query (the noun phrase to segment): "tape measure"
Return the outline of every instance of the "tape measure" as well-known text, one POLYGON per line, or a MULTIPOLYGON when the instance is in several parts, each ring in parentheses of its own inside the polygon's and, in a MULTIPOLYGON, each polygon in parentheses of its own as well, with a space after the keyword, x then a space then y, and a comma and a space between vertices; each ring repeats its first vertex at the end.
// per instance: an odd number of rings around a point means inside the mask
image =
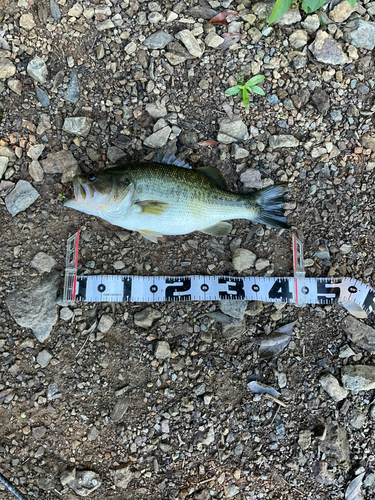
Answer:
POLYGON ((64 289, 64 300, 68 302, 173 302, 227 300, 243 300, 293 303, 300 306, 310 304, 331 305, 339 302, 352 314, 359 318, 364 318, 375 310, 375 290, 360 281, 350 278, 306 278, 303 263, 303 244, 293 234, 293 259, 294 277, 246 277, 193 275, 177 277, 173 276, 96 275, 77 276, 79 232, 68 239, 64 289))

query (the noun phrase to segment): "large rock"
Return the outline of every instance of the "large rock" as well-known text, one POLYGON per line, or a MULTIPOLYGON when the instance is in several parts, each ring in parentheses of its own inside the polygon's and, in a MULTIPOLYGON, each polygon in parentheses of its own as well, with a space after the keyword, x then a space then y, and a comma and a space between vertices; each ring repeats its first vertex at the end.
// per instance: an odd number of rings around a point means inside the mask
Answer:
POLYGON ((331 374, 327 373, 320 377, 319 382, 323 389, 337 402, 345 399, 348 394, 348 390, 340 386, 338 380, 331 374))
POLYGON ((216 140, 225 144, 230 144, 234 142, 241 142, 245 141, 249 139, 249 134, 248 129, 246 125, 237 114, 231 120, 228 116, 218 120, 219 126, 219 132, 216 140))
POLYGON ((352 13, 356 10, 356 7, 352 7, 347 0, 344 0, 341 2, 333 8, 329 14, 329 17, 332 21, 336 23, 340 23, 348 19, 352 13))
POLYGON ((186 48, 192 56, 198 58, 202 56, 204 51, 204 45, 200 45, 197 40, 194 36, 189 30, 185 29, 177 33, 175 36, 178 39, 184 44, 186 48))
POLYGON ((347 470, 350 463, 350 451, 348 437, 345 428, 336 422, 333 422, 327 425, 327 432, 325 440, 322 442, 321 446, 322 450, 326 455, 328 462, 331 467, 339 466, 347 470))
POLYGON ((44 277, 31 280, 21 290, 17 290, 8 295, 5 300, 11 315, 18 325, 24 328, 28 328, 32 329, 37 339, 42 342, 48 338, 52 329, 58 318, 57 309, 55 302, 60 282, 60 272, 54 271, 44 277))
POLYGON ((70 134, 78 136, 86 137, 90 132, 93 121, 91 118, 85 117, 68 117, 64 119, 63 130, 70 134))
POLYGON ((369 326, 363 323, 352 316, 349 316, 344 319, 343 324, 344 329, 351 341, 360 347, 369 351, 375 354, 375 330, 369 326))
POLYGON ((156 310, 151 307, 148 307, 143 310, 136 313, 135 313, 134 317, 134 321, 136 325, 142 328, 150 328, 155 320, 161 317, 163 315, 159 312, 161 311, 156 310))
POLYGON ((315 41, 308 47, 314 56, 318 61, 326 64, 337 65, 342 65, 347 63, 349 59, 343 51, 339 43, 334 40, 327 32, 323 31, 319 31, 316 36, 315 41))
POLYGON ((327 114, 330 108, 330 99, 328 93, 321 89, 317 89, 313 94, 312 97, 312 101, 320 113, 324 116, 327 114))
POLYGON ((0 58, 0 79, 6 79, 11 77, 15 74, 16 70, 16 66, 7 58, 0 58))
POLYGON ((39 194, 33 187, 30 183, 24 180, 19 180, 14 189, 6 196, 5 201, 6 207, 13 217, 14 216, 21 212, 25 210, 34 203, 39 196, 39 194))
POLYGON ((49 153, 46 159, 41 161, 41 164, 45 173, 62 173, 69 168, 73 167, 73 166, 77 165, 77 161, 73 155, 70 151, 63 150, 55 153, 49 153))
POLYGON ((300 141, 291 135, 274 135, 272 136, 271 136, 269 141, 270 147, 274 148, 287 148, 298 147, 300 141))
POLYGON ((28 63, 27 70, 28 74, 36 81, 42 84, 46 82, 48 75, 48 70, 46 65, 42 58, 36 56, 28 63))
POLYGON ((371 390, 375 388, 375 365, 350 365, 342 368, 341 373, 343 383, 344 387, 352 391, 366 391, 371 390))
POLYGON ((170 34, 161 30, 160 30, 148 37, 143 43, 145 46, 151 49, 162 49, 175 38, 170 34))
POLYGON ((254 266, 257 256, 252 252, 246 249, 240 248, 236 248, 233 253, 232 263, 235 269, 239 272, 241 272, 254 266))
POLYGON ((375 23, 373 22, 365 21, 361 19, 355 19, 354 21, 347 23, 345 27, 343 36, 344 40, 350 43, 357 48, 363 48, 369 50, 373 50, 375 46, 375 23))
POLYGON ((172 130, 171 127, 167 126, 155 132, 145 139, 144 144, 145 146, 150 147, 156 149, 163 147, 166 143, 172 130))

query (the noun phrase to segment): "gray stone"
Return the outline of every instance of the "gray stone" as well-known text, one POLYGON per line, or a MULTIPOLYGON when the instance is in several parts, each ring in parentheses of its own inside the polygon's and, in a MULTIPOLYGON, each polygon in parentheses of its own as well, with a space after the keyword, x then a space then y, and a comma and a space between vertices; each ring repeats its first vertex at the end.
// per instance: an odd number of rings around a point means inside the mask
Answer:
POLYGON ((246 158, 250 155, 249 151, 245 149, 240 147, 236 144, 234 142, 231 147, 231 154, 234 156, 235 160, 238 160, 246 158))
POLYGON ((171 354, 171 351, 169 343, 165 341, 159 341, 156 343, 155 354, 156 359, 158 359, 162 360, 170 358, 171 354))
POLYGON ((252 169, 248 169, 241 173, 240 178, 241 182, 243 182, 244 186, 247 188, 261 189, 262 187, 261 173, 257 170, 252 169))
POLYGON ((46 350, 42 350, 38 355, 36 361, 37 359, 37 363, 42 367, 40 368, 46 368, 50 362, 53 356, 46 350))
POLYGON ((336 23, 340 23, 348 19, 352 13, 356 10, 356 7, 352 7, 347 0, 344 0, 334 7, 329 13, 329 17, 332 21, 336 23))
POLYGON ((70 8, 68 12, 68 16, 79 18, 83 11, 83 9, 82 5, 77 2, 70 8))
POLYGON ((350 461, 350 452, 348 436, 345 428, 336 422, 333 422, 327 425, 327 432, 325 440, 321 443, 322 452, 326 454, 328 463, 333 467, 338 466, 343 467, 346 471, 349 467, 350 461))
POLYGON ((347 316, 343 322, 343 327, 345 331, 349 337, 351 341, 360 347, 369 351, 375 355, 375 330, 371 327, 360 321, 352 316, 347 316))
POLYGON ((312 15, 307 16, 305 20, 301 22, 301 26, 309 33, 313 33, 317 31, 320 27, 320 22, 318 14, 314 14, 312 15))
POLYGON ((329 96, 324 90, 318 89, 312 94, 312 98, 311 98, 313 103, 320 113, 324 116, 327 114, 330 107, 330 100, 329 96))
POLYGON ((39 122, 36 131, 37 135, 42 136, 46 131, 51 130, 51 126, 50 117, 48 114, 44 113, 43 112, 40 116, 39 122))
POLYGON ((7 58, 1 58, 0 56, 0 79, 7 79, 11 77, 15 74, 16 70, 16 66, 7 58))
POLYGON ((264 307, 264 306, 263 302, 259 301, 249 301, 247 310, 246 310, 245 314, 249 316, 254 317, 261 313, 263 311, 264 307))
POLYGON ((46 65, 43 59, 38 56, 36 56, 28 63, 27 67, 27 71, 30 76, 36 81, 43 84, 47 81, 48 74, 48 70, 46 65))
POLYGON ((44 150, 45 149, 45 145, 41 144, 37 144, 35 145, 31 145, 28 150, 27 152, 27 156, 28 156, 33 160, 38 160, 38 159, 44 150))
POLYGON ((15 291, 8 295, 6 299, 6 303, 13 318, 21 327, 32 329, 37 339, 42 342, 48 338, 52 329, 58 318, 56 303, 56 298, 60 283, 60 273, 53 270, 50 274, 46 275, 42 278, 32 279, 19 291, 15 291))
POLYGON ((257 256, 252 252, 246 249, 238 248, 233 252, 232 263, 235 269, 239 272, 241 272, 254 266, 257 256))
POLYGON ((58 173, 62 173, 69 168, 77 165, 77 161, 73 155, 70 151, 63 150, 55 153, 48 153, 47 158, 41 161, 41 164, 45 173, 52 173, 50 174, 58 173))
POLYGON ((156 310, 151 307, 148 307, 143 310, 139 312, 137 312, 134 316, 134 323, 138 326, 142 328, 150 328, 155 320, 161 317, 163 315, 158 311, 156 310))
POLYGON ((334 483, 335 478, 333 474, 332 473, 328 471, 328 465, 326 462, 320 461, 315 461, 312 468, 313 470, 314 477, 317 482, 321 484, 329 485, 334 483))
POLYGON ((315 41, 308 47, 314 56, 318 61, 326 64, 337 65, 341 65, 346 64, 349 60, 343 51, 339 43, 332 38, 326 31, 319 31, 316 36, 315 41))
POLYGON ((85 137, 90 133, 91 128, 93 121, 91 118, 85 117, 69 117, 64 119, 63 130, 68 133, 73 135, 85 137))
POLYGON ((9 162, 9 158, 0 156, 0 180, 1 180, 7 168, 9 162))
POLYGON ((128 409, 129 405, 128 398, 120 398, 116 403, 112 411, 110 416, 113 421, 113 422, 117 423, 117 422, 121 421, 125 414, 128 409))
POLYGON ((320 377, 319 382, 323 389, 337 402, 342 400, 346 398, 348 394, 348 390, 347 390, 340 386, 338 380, 331 374, 327 373, 320 377))
POLYGON ((175 38, 170 34, 161 30, 160 30, 148 37, 143 43, 145 46, 151 49, 162 49, 175 38))
POLYGON ((259 260, 258 258, 255 264, 255 268, 257 271, 261 271, 265 269, 270 265, 270 261, 267 259, 260 258, 259 260))
POLYGON ((257 2, 259 3, 255 3, 252 7, 253 12, 259 20, 268 20, 270 16, 273 9, 273 4, 269 2, 257 2))
POLYGON ((205 39, 205 44, 210 47, 214 48, 218 48, 224 41, 224 38, 223 38, 215 33, 216 32, 210 32, 205 39))
POLYGON ((62 475, 60 479, 63 484, 69 486, 77 495, 86 497, 92 493, 101 486, 101 481, 100 476, 96 473, 92 471, 78 471, 74 470, 74 479, 73 474, 69 474, 68 477, 62 475))
POLYGON ((248 302, 245 300, 219 300, 218 304, 221 311, 225 314, 237 319, 242 319, 246 310, 248 302))
POLYGON ((370 410, 369 415, 372 420, 375 420, 375 403, 373 403, 370 408, 370 410))
POLYGON ((354 21, 350 22, 345 25, 343 39, 357 48, 363 48, 369 50, 373 50, 375 46, 375 23, 373 22, 365 21, 361 19, 355 19, 354 21))
POLYGON ((342 379, 344 387, 352 391, 365 391, 370 390, 375 388, 375 365, 351 365, 343 367, 341 371, 342 379))
POLYGON ((107 333, 112 327, 114 323, 114 319, 110 316, 105 314, 101 316, 98 326, 98 330, 102 333, 107 333))
POLYGON ((297 23, 301 21, 301 15, 298 8, 290 8, 277 22, 278 25, 289 25, 297 23))
MULTIPOLYGON (((14 152, 14 151, 9 148, 4 146, 0 146, 0 157, 6 157, 10 159, 11 160, 16 160, 16 156, 14 152)), ((1 58, 0 60, 1 62, 1 58)))
POLYGON ((78 102, 80 95, 80 81, 78 75, 77 69, 73 67, 73 69, 70 76, 70 80, 68 85, 67 90, 64 96, 65 100, 74 104, 78 102))
POLYGON ((291 135, 271 135, 269 141, 270 147, 275 149, 278 148, 287 148, 298 147, 300 141, 291 135))
POLYGON ((116 470, 111 471, 111 476, 116 487, 120 488, 125 489, 127 488, 129 483, 132 479, 134 475, 129 465, 125 466, 124 468, 124 466, 114 469, 116 470))
POLYGON ((235 484, 232 484, 226 487, 226 496, 227 498, 231 498, 237 495, 238 494, 240 490, 239 489, 235 484))
POLYGON ((107 151, 107 157, 110 162, 115 163, 126 156, 126 153, 121 149, 116 146, 110 146, 107 151))
POLYGON ((30 164, 28 168, 29 173, 32 178, 35 182, 42 182, 44 177, 44 173, 42 168, 39 162, 35 160, 33 160, 30 164))
POLYGON ((175 35, 175 38, 181 41, 192 56, 198 58, 202 56, 204 51, 204 45, 200 45, 194 36, 189 30, 186 29, 179 32, 175 35))
POLYGON ((302 450, 304 450, 308 449, 311 443, 311 431, 308 429, 307 429, 299 432, 299 435, 298 444, 302 450))
POLYGON ((73 316, 73 312, 67 307, 63 307, 60 311, 60 319, 64 320, 65 321, 69 321, 71 320, 73 316))
POLYGON ((145 146, 150 147, 155 149, 159 149, 165 145, 169 137, 172 130, 171 127, 167 126, 163 128, 152 134, 148 137, 145 139, 144 144, 145 146))
POLYGON ((373 152, 375 152, 375 137, 372 136, 371 133, 367 133, 362 136, 361 141, 362 145, 365 149, 369 149, 373 152))
POLYGON ((375 493, 375 475, 374 473, 370 473, 368 474, 367 474, 364 480, 364 483, 363 483, 366 488, 368 488, 371 493, 375 493))
POLYGON ((289 42, 292 48, 297 49, 299 49, 303 47, 307 44, 308 40, 308 36, 306 31, 305 30, 299 29, 300 30, 296 30, 290 35, 289 39, 289 42))
POLYGON ((54 266, 55 267, 57 263, 54 258, 50 256, 44 252, 40 252, 35 255, 30 264, 30 265, 40 273, 50 273, 54 266))
POLYGON ((225 144, 230 144, 234 142, 243 142, 249 139, 249 134, 248 129, 246 125, 242 120, 240 116, 234 115, 232 120, 228 116, 218 120, 219 126, 219 132, 217 136, 217 141, 221 142, 225 144))
POLYGON ((19 180, 16 185, 14 189, 6 196, 5 201, 6 207, 13 217, 14 216, 21 212, 25 210, 34 203, 39 196, 39 194, 32 186, 29 182, 23 180, 19 180))
POLYGON ((148 103, 146 106, 146 111, 154 118, 161 118, 167 116, 167 110, 164 104, 160 103, 160 101, 156 101, 158 102, 148 103))
POLYGON ((367 421, 367 417, 365 413, 355 410, 352 415, 350 420, 350 424, 353 428, 358 429, 360 429, 364 427, 367 421))
POLYGON ((67 470, 63 472, 60 476, 60 481, 63 487, 67 485, 71 482, 75 480, 76 474, 76 470, 75 468, 72 470, 67 470))

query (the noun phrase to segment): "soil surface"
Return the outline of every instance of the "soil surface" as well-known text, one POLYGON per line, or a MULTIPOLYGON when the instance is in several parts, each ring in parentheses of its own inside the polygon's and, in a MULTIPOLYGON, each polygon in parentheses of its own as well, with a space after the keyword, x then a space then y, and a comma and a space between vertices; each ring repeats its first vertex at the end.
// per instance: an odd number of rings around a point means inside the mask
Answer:
MULTIPOLYGON (((322 30, 314 17, 294 9, 287 21, 267 27, 270 4, 231 0, 206 2, 82 1, 0 0, 0 107, 3 111, 0 129, 0 471, 26 498, 75 500, 85 493, 93 500, 180 499, 342 499, 355 476, 363 479, 361 493, 348 498, 375 498, 374 351, 353 341, 344 325, 349 313, 339 305, 297 307, 293 304, 239 303, 228 308, 216 302, 154 303, 151 307, 143 303, 77 303, 63 308, 61 300, 67 237, 81 230, 78 274, 292 276, 291 236, 294 231, 304 242, 307 277, 353 277, 371 286, 374 281, 374 171, 375 163, 373 62, 371 48, 357 46, 346 34, 353 19, 372 24, 373 1, 348 11, 345 4, 324 6, 322 30), (222 173, 232 191, 245 192, 275 183, 288 183, 289 191, 285 208, 291 230, 278 230, 245 221, 234 221, 232 233, 222 239, 198 233, 164 237, 156 244, 97 218, 63 207, 62 198, 71 194, 73 175, 129 161, 151 159, 160 151, 172 153, 194 166, 215 165, 222 173), (259 357, 258 337, 294 321, 293 336, 287 347, 270 360, 259 357), (224 94, 244 74, 245 80, 262 73, 265 97, 251 93, 249 110, 238 97, 224 94), (373 372, 369 390, 346 390, 341 371, 347 366, 366 365, 373 372), (345 55, 340 62, 317 54, 310 45, 322 31, 332 40, 331 56, 338 47, 345 55), (14 214, 9 196, 17 198, 20 179, 40 195, 14 214), (237 269, 232 258, 238 248, 252 251, 257 257, 252 267, 237 269), (254 394, 247 385, 254 380, 278 390, 277 396, 254 394), (207 23, 214 15, 232 8, 227 25, 207 23), (328 393, 321 380, 331 374, 344 392, 337 396, 335 382, 328 393), (78 133, 71 132, 65 119, 81 117, 78 133), (30 63, 37 56, 46 66, 33 73, 30 63), (43 341, 33 330, 52 324, 43 341), (13 312, 9 298, 25 306, 19 315, 13 312), (339 7, 348 17, 331 14, 339 7)), ((10 500, 15 496, 0 484, 1 499, 10 500)), ((375 324, 373 314, 356 327, 375 324)))

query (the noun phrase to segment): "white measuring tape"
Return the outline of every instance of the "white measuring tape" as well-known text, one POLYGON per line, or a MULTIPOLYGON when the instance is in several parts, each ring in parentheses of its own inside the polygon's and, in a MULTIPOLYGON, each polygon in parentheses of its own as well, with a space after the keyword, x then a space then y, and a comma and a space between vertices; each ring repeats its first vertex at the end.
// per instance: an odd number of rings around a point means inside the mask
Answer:
POLYGON ((339 302, 352 314, 359 318, 364 318, 375 310, 375 290, 360 281, 350 278, 306 278, 303 263, 303 245, 293 234, 293 257, 294 277, 246 277, 193 275, 180 277, 166 276, 96 275, 77 276, 79 233, 78 232, 68 239, 64 289, 64 300, 68 302, 166 302, 229 300, 243 300, 294 303, 301 306, 308 304, 330 305, 339 302))

